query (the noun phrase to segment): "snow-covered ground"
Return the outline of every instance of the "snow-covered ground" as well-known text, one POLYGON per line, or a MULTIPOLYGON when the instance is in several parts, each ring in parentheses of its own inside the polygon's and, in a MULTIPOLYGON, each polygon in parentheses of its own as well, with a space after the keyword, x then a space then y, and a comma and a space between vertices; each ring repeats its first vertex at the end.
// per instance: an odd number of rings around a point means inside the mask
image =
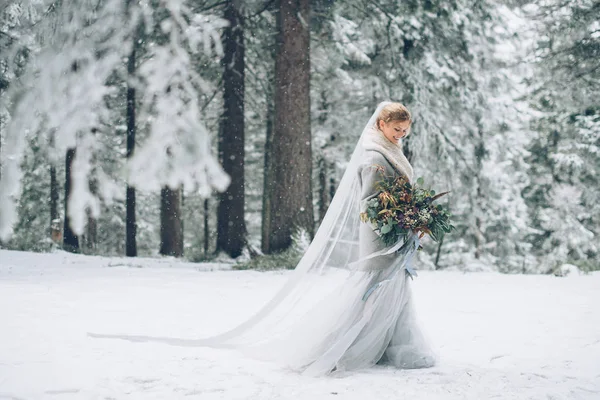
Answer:
POLYGON ((570 277, 506 275, 491 273, 422 272, 413 284, 419 314, 441 357, 438 367, 424 370, 399 370, 381 366, 335 378, 310 378, 281 370, 275 365, 248 359, 233 350, 175 347, 158 343, 137 343, 89 338, 87 332, 195 338, 213 334, 236 324, 267 300, 283 283, 290 272, 228 271, 226 265, 187 264, 169 259, 115 259, 69 255, 64 253, 42 254, 0 251, 0 400, 9 399, 287 399, 408 399, 412 400, 459 399, 600 399, 600 273, 570 277))

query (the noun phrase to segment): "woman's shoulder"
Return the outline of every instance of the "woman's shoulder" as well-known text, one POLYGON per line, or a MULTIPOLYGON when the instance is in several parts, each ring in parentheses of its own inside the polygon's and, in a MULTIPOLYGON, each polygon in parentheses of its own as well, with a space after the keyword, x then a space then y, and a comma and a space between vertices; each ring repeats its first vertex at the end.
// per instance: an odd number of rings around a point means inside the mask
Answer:
POLYGON ((391 168, 391 166, 385 157, 379 152, 375 150, 365 150, 364 156, 361 164, 360 169, 367 167, 373 167, 380 166, 386 168, 391 168))

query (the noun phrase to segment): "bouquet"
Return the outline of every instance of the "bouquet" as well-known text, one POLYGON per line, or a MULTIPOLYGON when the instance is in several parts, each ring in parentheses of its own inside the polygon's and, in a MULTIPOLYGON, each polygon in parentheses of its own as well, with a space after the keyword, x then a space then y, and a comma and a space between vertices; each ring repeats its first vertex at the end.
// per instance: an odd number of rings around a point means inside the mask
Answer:
POLYGON ((411 184, 406 177, 402 176, 396 178, 383 176, 383 167, 377 167, 383 178, 375 185, 378 192, 377 196, 367 201, 366 211, 360 213, 361 221, 365 223, 370 222, 376 232, 387 246, 393 245, 412 232, 419 234, 420 238, 428 233, 434 241, 440 241, 444 235, 455 229, 450 220, 451 215, 446 207, 440 204, 434 205, 434 201, 450 192, 436 194, 434 190, 423 188, 423 178, 419 178, 415 185, 411 184))

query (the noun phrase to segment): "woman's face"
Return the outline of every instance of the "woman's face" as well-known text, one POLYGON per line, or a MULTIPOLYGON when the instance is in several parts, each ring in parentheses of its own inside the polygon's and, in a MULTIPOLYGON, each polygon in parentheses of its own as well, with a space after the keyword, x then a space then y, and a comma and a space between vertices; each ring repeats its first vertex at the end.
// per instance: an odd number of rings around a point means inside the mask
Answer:
POLYGON ((391 142, 397 144, 400 139, 408 135, 410 129, 411 123, 410 121, 394 121, 386 122, 381 120, 379 123, 379 128, 383 133, 386 138, 391 142))

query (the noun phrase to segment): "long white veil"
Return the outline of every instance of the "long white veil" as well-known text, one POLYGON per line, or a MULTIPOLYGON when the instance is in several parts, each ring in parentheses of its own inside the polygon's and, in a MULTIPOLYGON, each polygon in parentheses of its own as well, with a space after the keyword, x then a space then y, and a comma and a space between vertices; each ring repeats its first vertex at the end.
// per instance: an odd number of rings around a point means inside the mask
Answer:
MULTIPOLYGON (((389 102, 381 102, 365 126, 326 214, 309 247, 284 285, 256 314, 233 329, 212 337, 193 339, 123 335, 87 334, 91 337, 121 339, 139 342, 159 342, 178 346, 201 347, 226 347, 235 348, 256 358, 277 361, 292 369, 308 375, 324 375, 334 371, 354 370, 368 367, 380 362, 387 362, 399 368, 422 368, 434 365, 437 356, 420 328, 412 301, 411 288, 407 273, 412 276, 411 262, 419 244, 418 234, 413 234, 393 245, 383 248, 371 227, 360 221, 362 180, 374 160, 366 155, 378 114, 389 102), (364 245, 373 239, 375 245, 364 245)), ((364 188, 370 193, 370 186, 364 188)))
MULTIPOLYGON (((361 189, 360 185, 359 168, 364 160, 365 151, 362 145, 366 132, 375 125, 377 117, 384 106, 391 102, 381 102, 364 127, 357 144, 330 205, 309 247, 284 285, 268 303, 263 306, 255 315, 231 330, 215 336, 201 339, 180 339, 137 336, 103 335, 90 334, 90 336, 108 338, 118 338, 137 341, 159 341, 174 345, 187 346, 231 347, 254 346, 267 343, 296 327, 299 318, 332 295, 338 286, 347 281, 347 277, 355 273, 354 267, 359 259, 359 230, 361 222, 359 216, 360 194, 361 189)), ((308 323, 318 325, 318 320, 308 323)), ((323 318, 330 317, 324 313, 323 318)))
POLYGON ((377 117, 384 106, 391 103, 386 101, 380 103, 364 127, 329 207, 309 247, 297 265, 289 279, 271 300, 252 317, 232 330, 213 337, 195 341, 198 345, 217 346, 235 346, 239 344, 253 344, 267 340, 288 328, 305 311, 328 295, 334 288, 330 286, 340 281, 344 275, 333 271, 339 269, 350 273, 359 258, 359 230, 361 222, 359 218, 360 188, 359 166, 364 159, 365 151, 362 144, 366 132, 375 125, 377 117), (330 280, 323 277, 333 275, 330 280))

